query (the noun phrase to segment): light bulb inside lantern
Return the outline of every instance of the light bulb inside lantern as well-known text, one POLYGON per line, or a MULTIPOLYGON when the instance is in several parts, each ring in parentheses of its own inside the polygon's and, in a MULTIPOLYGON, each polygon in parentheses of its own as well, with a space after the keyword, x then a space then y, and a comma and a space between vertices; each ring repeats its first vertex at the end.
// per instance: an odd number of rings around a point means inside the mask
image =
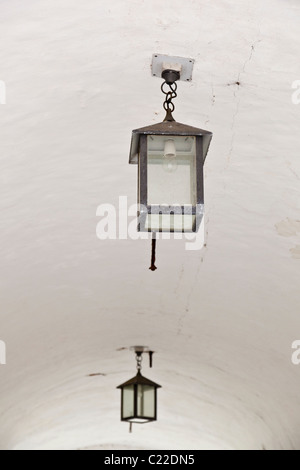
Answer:
POLYGON ((176 171, 178 166, 176 158, 176 150, 175 143, 173 139, 169 139, 165 141, 164 152, 164 160, 163 167, 166 172, 171 173, 175 172, 176 171))

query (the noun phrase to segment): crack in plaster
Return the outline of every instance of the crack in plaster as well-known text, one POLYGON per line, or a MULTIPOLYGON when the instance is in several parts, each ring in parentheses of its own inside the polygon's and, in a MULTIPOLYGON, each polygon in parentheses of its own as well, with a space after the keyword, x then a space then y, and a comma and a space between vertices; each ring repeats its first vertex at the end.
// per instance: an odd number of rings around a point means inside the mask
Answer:
MULTIPOLYGON (((255 50, 256 46, 261 42, 261 39, 257 39, 251 46, 250 53, 248 57, 245 61, 241 70, 238 75, 237 81, 234 83, 238 88, 234 90, 234 97, 236 100, 237 96, 237 91, 239 95, 239 93, 241 84, 241 79, 242 75, 246 73, 246 68, 247 66, 251 61, 253 57, 255 50)), ((237 100, 236 109, 234 114, 233 117, 231 126, 232 134, 231 142, 227 160, 228 165, 230 163, 234 145, 235 136, 236 134, 234 130, 235 125, 237 117, 239 113, 241 99, 240 96, 237 100)), ((260 36, 260 32, 259 30, 259 34, 260 36)))
POLYGON ((291 162, 290 161, 286 159, 285 162, 287 167, 290 171, 295 177, 298 180, 300 180, 300 178, 298 174, 291 165, 291 162))
POLYGON ((202 255, 199 263, 197 269, 193 284, 192 285, 189 294, 188 293, 186 304, 184 309, 184 313, 179 317, 178 324, 177 335, 181 335, 184 322, 186 318, 190 311, 190 308, 191 298, 196 287, 198 283, 198 279, 202 265, 204 261, 204 256, 202 255))
MULTIPOLYGON (((215 92, 213 81, 211 83, 212 96, 211 101, 212 105, 211 103, 211 110, 214 106, 216 101, 216 97, 215 92)), ((209 123, 210 122, 210 118, 208 115, 208 119, 205 121, 205 125, 209 123)))

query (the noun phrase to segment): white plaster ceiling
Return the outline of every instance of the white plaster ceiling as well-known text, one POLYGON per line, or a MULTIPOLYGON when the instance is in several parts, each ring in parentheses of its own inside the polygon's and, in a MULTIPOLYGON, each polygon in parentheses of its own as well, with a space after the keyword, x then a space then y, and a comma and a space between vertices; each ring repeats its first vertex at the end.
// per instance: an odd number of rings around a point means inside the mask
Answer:
POLYGON ((292 83, 300 78, 300 5, 298 0, 164 0, 25 0, 0 0, 0 77, 7 85, 7 105, 0 105, 1 193, 0 203, 1 309, 0 337, 7 345, 7 366, 0 366, 0 448, 5 449, 147 449, 300 449, 300 368, 291 364, 291 342, 300 338, 299 293, 300 246, 299 213, 300 148, 299 133, 300 107, 292 103, 292 83), (96 238, 97 208, 102 203, 117 204, 119 196, 127 194, 130 205, 136 201, 136 168, 127 164, 132 129, 164 120, 159 80, 150 76, 151 55, 156 52, 196 59, 192 83, 179 83, 175 117, 178 121, 213 131, 214 139, 205 165, 206 247, 200 251, 186 251, 184 241, 159 241, 156 273, 149 272, 150 242, 129 240, 101 241, 96 238), (145 369, 144 374, 160 384, 157 423, 134 427, 133 435, 119 419, 119 392, 115 387, 135 374, 134 355, 126 349, 135 344, 147 344, 156 351, 153 370, 145 369))

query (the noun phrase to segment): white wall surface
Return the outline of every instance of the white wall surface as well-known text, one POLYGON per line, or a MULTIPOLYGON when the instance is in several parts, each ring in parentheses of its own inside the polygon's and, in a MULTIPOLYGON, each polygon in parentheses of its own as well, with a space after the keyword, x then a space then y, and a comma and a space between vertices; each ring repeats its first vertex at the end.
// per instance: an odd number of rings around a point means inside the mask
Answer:
POLYGON ((7 364, 0 367, 0 448, 5 449, 76 449, 80 448, 129 449, 300 449, 300 368, 291 364, 291 343, 300 337, 299 295, 300 220, 300 144, 299 135, 300 107, 292 103, 292 83, 300 78, 300 3, 295 0, 164 0, 21 0, 0 0, 0 79, 6 84, 6 104, 0 105, 0 248, 1 270, 0 337, 7 345, 7 364), (213 142, 205 165, 206 247, 200 251, 186 251, 184 241, 159 241, 156 273, 149 271, 150 241, 101 241, 96 238, 97 208, 102 203, 117 204, 119 196, 127 194, 130 205, 136 201, 136 168, 127 164, 132 129, 164 120, 159 80, 151 77, 150 66, 153 52, 196 58, 192 83, 178 83, 175 117, 178 121, 213 131, 213 142), (153 370, 144 369, 145 375, 161 384, 157 423, 135 427, 132 435, 119 419, 119 384, 133 376, 135 368, 134 356, 126 349, 135 344, 147 344, 156 351, 153 370), (86 377, 94 372, 106 375, 86 377))

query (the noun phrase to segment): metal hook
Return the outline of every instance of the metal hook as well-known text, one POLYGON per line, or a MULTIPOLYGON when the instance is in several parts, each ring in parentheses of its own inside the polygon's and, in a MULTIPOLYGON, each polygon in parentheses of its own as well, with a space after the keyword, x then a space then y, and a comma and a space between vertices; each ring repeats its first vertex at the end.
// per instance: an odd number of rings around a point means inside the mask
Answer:
POLYGON ((152 271, 158 270, 157 269, 156 265, 155 267, 156 257, 156 235, 154 232, 152 235, 152 246, 151 261, 151 265, 149 269, 152 271))
POLYGON ((153 356, 154 352, 152 351, 147 352, 149 353, 149 365, 151 369, 153 365, 153 356))

